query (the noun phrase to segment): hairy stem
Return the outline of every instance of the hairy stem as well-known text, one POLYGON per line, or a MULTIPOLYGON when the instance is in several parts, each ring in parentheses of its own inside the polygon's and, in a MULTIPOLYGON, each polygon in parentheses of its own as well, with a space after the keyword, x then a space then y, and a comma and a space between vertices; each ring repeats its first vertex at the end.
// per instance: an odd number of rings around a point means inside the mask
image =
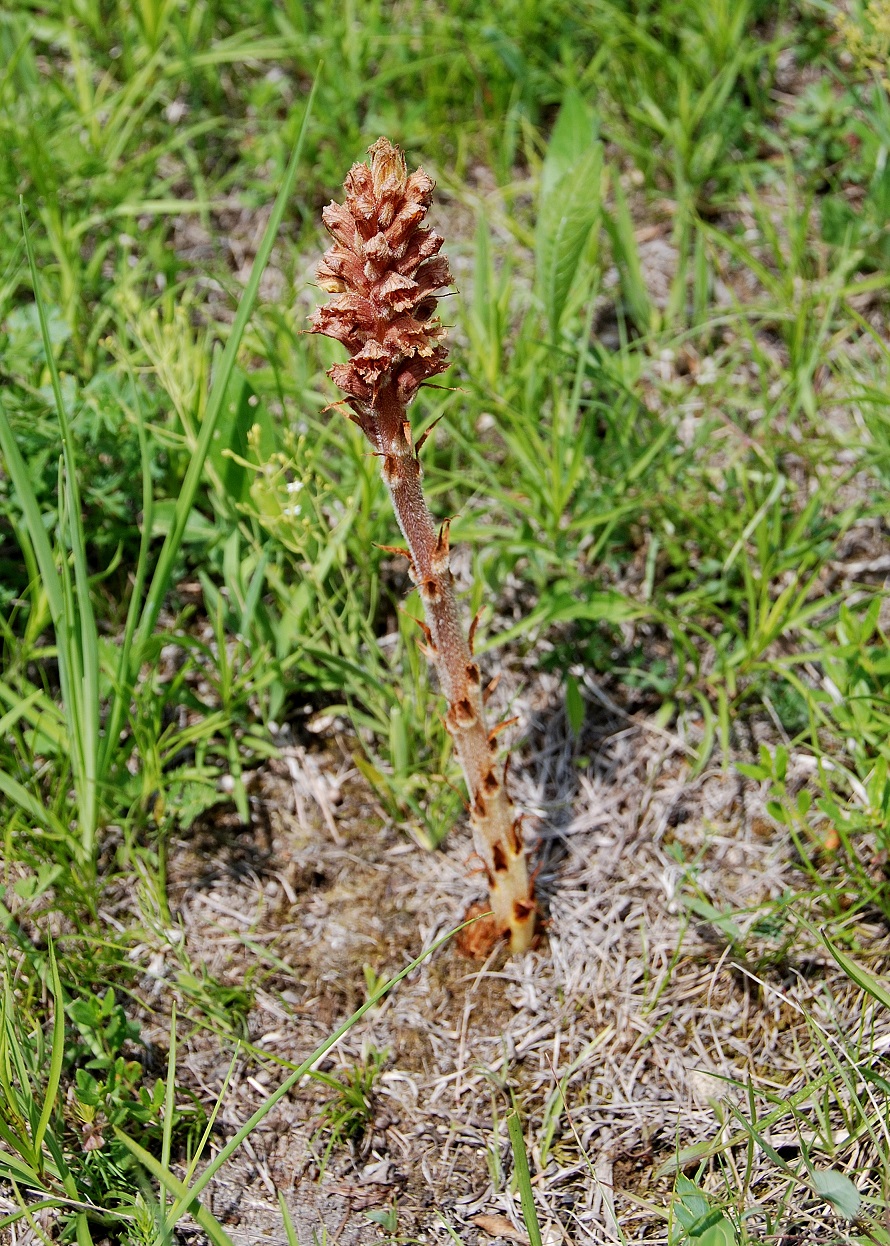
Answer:
POLYGON ((461 621, 450 567, 447 523, 437 531, 422 492, 420 463, 409 439, 408 425, 395 418, 395 399, 391 393, 379 397, 377 406, 384 476, 400 527, 410 552, 412 576, 423 600, 429 633, 427 655, 435 667, 450 707, 445 720, 467 783, 475 851, 484 865, 490 891, 490 902, 498 928, 508 933, 512 952, 527 950, 534 935, 536 913, 517 813, 507 789, 504 773, 499 774, 495 763, 496 743, 485 724, 480 668, 473 658, 461 621))
POLYGON ((369 149, 370 165, 353 164, 344 182, 345 202, 328 204, 321 216, 334 241, 317 268, 319 285, 335 297, 314 312, 310 328, 344 344, 349 359, 330 368, 329 375, 345 394, 352 420, 361 428, 382 460, 383 472, 407 546, 411 571, 425 605, 427 650, 449 702, 446 722, 467 782, 475 848, 487 876, 497 935, 508 933, 512 952, 527 949, 534 934, 536 911, 517 815, 506 788, 506 764, 499 775, 495 765, 495 735, 485 728, 480 671, 462 626, 449 565, 448 523, 437 532, 422 493, 420 467, 406 410, 422 385, 447 368, 446 330, 435 314, 438 292, 454 281, 446 256, 440 254, 443 239, 424 223, 435 184, 421 168, 409 175, 403 153, 382 136, 369 149))

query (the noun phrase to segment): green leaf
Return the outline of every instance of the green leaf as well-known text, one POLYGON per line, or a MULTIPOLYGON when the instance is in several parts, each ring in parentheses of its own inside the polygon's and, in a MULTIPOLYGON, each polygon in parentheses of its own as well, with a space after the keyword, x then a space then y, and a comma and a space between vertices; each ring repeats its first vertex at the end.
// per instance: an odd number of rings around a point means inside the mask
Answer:
POLYGON ((549 140, 541 174, 539 194, 542 207, 549 206, 560 184, 583 159, 598 138, 598 124, 588 105, 578 91, 569 88, 565 94, 549 140))
POLYGON ((570 727, 574 736, 579 736, 584 723, 585 713, 585 705, 578 681, 572 674, 566 676, 565 693, 566 712, 570 727))
POLYGON ((699 1236, 694 1239, 696 1246, 736 1246, 737 1239, 734 1227, 729 1220, 724 1217, 699 1236))
POLYGON ((4 772, 0 770, 0 791, 16 804, 38 827, 48 826, 59 839, 66 840, 68 835, 65 827, 53 814, 46 810, 34 796, 16 780, 4 772))
POLYGON ((732 919, 730 913, 722 911, 708 902, 693 896, 683 898, 684 905, 698 916, 709 922, 722 932, 732 943, 740 943, 743 937, 740 929, 732 919))
POLYGON ((39 1155, 50 1118, 55 1107, 61 1076, 65 1044, 64 999, 53 944, 49 943, 49 961, 51 992, 53 997, 54 1013, 53 1034, 48 1078, 42 1110, 33 1141, 35 1154, 39 1155))
MULTIPOLYGON (((197 543, 205 545, 219 537, 219 533, 214 523, 194 507, 187 519, 180 538, 183 543, 197 543)), ((165 499, 155 504, 153 511, 153 535, 168 536, 176 521, 176 502, 172 499, 165 499)))
POLYGON ((854 1183, 847 1176, 832 1169, 820 1171, 814 1171, 811 1175, 812 1184, 816 1192, 830 1203, 837 1214, 848 1220, 854 1220, 858 1214, 861 1203, 861 1195, 854 1183))
POLYGON ((736 770, 743 775, 756 781, 763 781, 769 778, 770 774, 764 767, 753 764, 736 762, 735 765, 736 770))
MULTIPOLYGON (((60 664, 60 672, 74 773, 83 861, 92 864, 98 820, 98 772, 100 728, 99 659, 98 633, 92 604, 85 535, 73 437, 54 355, 33 247, 25 213, 24 200, 20 199, 21 220, 32 285, 60 430, 64 471, 60 463, 58 509, 60 533, 67 532, 74 568, 73 586, 64 554, 61 565, 62 617, 53 616, 60 664)), ((51 574, 52 583, 58 583, 57 574, 51 574)))
POLYGON ((513 1108, 507 1115, 508 1132, 513 1155, 515 1176, 519 1190, 524 1222, 531 1246, 542 1246, 542 1238, 536 1210, 530 1172, 521 1123, 517 1109, 513 1108))
POLYGON ((44 1189, 41 1178, 31 1166, 27 1164, 16 1155, 3 1151, 0 1155, 0 1178, 10 1181, 17 1181, 35 1189, 44 1189))
POLYGON ((566 95, 549 144, 541 176, 536 241, 537 282, 552 333, 555 337, 590 234, 600 215, 603 154, 592 115, 579 94, 570 91, 566 95))
POLYGON ((621 290, 627 313, 641 333, 647 333, 653 328, 656 317, 643 274, 633 219, 625 196, 616 175, 614 179, 614 207, 612 215, 606 217, 606 225, 612 245, 615 262, 619 272, 621 290))
POLYGON ((495 646, 500 647, 519 636, 532 638, 537 628, 559 622, 567 622, 579 620, 600 621, 614 624, 649 617, 652 612, 644 605, 634 602, 616 590, 592 591, 581 600, 573 592, 554 592, 546 594, 528 615, 521 622, 489 639, 477 647, 477 652, 482 653, 495 646))
POLYGON ((278 1194, 279 1206, 285 1231, 287 1238, 288 1246, 299 1246, 299 1243, 296 1232, 283 1192, 279 1189, 278 1194))
POLYGON ((602 147, 597 143, 565 180, 555 208, 540 215, 536 251, 538 283, 552 335, 557 333, 588 239, 599 217, 601 203, 602 147))
POLYGON ((674 1205, 674 1214, 685 1229, 691 1230, 695 1224, 704 1218, 708 1213, 710 1206, 708 1199, 696 1184, 680 1173, 676 1180, 674 1192, 678 1200, 674 1205))
POLYGON ((184 1183, 177 1178, 157 1159, 115 1126, 115 1134, 119 1140, 147 1170, 153 1174, 163 1187, 184 1202, 184 1209, 188 1211, 214 1244, 214 1246, 234 1246, 232 1240, 209 1210, 203 1206, 193 1194, 189 1192, 184 1183))
POLYGON ((851 980, 874 999, 890 1010, 890 992, 869 972, 840 950, 823 934, 822 940, 828 950, 837 963, 851 980))

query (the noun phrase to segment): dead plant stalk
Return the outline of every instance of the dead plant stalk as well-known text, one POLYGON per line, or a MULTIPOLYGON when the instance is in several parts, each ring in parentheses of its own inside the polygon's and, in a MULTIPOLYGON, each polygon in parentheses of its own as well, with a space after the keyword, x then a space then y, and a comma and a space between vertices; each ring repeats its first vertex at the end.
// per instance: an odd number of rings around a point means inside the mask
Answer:
POLYGON ((349 353, 349 362, 335 365, 328 374, 345 393, 351 416, 375 448, 407 548, 398 550, 407 557, 426 612, 426 654, 435 667, 449 706, 445 720, 467 783, 475 849, 484 864, 497 932, 508 934, 512 952, 526 950, 533 938, 536 912, 519 819, 506 786, 506 769, 495 766, 497 730, 489 732, 485 723, 480 669, 472 654, 472 626, 468 638, 462 625, 449 562, 449 522, 436 528, 422 492, 419 454, 424 438, 414 443, 407 409, 422 384, 448 367, 444 328, 435 316, 437 292, 453 281, 447 258, 438 254, 444 240, 424 223, 435 183, 420 168, 409 176, 402 153, 383 137, 370 147, 370 165, 354 164, 345 181, 345 204, 332 203, 322 212, 325 226, 335 241, 317 269, 320 286, 337 297, 314 313, 311 330, 342 341, 349 353))

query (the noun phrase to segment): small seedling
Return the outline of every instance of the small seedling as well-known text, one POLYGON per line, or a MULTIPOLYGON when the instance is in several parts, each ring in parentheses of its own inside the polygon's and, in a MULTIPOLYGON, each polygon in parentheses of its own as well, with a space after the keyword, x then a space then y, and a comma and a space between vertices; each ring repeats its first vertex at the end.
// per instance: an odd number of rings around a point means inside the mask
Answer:
POLYGON ((354 164, 345 181, 345 204, 332 203, 322 212, 325 225, 335 241, 318 268, 318 281, 335 298, 315 312, 311 330, 344 343, 350 359, 331 368, 329 375, 346 394, 351 417, 370 441, 381 467, 407 548, 396 551, 405 555, 425 608, 426 654, 435 667, 450 707, 445 720, 468 786, 475 849, 485 869, 497 933, 509 934, 511 952, 528 949, 534 933, 536 909, 518 817, 506 785, 506 768, 499 774, 494 757, 497 731, 486 728, 480 667, 472 657, 472 626, 468 636, 463 629, 449 563, 449 521, 436 528, 422 492, 419 454, 425 435, 415 443, 407 410, 422 384, 448 367, 444 328, 435 316, 438 292, 453 281, 447 258, 439 254, 443 239, 424 224, 434 184, 421 168, 409 176, 403 154, 383 137, 370 147, 371 165, 354 164))
POLYGON ((345 1076, 339 1078, 314 1069, 311 1076, 336 1092, 321 1108, 321 1122, 314 1136, 318 1138, 326 1133, 327 1141, 321 1163, 323 1172, 333 1150, 340 1145, 360 1142, 374 1116, 373 1091, 376 1080, 388 1057, 388 1052, 371 1048, 359 1063, 347 1070, 345 1076))
POLYGON ((393 1241, 397 1240, 398 1222, 398 1208, 397 1203, 394 1198, 392 1204, 385 1208, 375 1209, 365 1213, 368 1219, 381 1229, 389 1240, 393 1241))

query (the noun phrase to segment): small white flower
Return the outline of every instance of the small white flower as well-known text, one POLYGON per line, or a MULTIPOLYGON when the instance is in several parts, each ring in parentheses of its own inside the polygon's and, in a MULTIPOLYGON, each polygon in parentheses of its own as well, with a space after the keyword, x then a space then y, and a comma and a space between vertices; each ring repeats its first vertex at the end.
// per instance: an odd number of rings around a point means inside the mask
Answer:
POLYGON ((282 514, 285 516, 291 517, 299 515, 301 512, 301 507, 298 505, 283 507, 282 514))
POLYGON ((286 491, 290 494, 298 493, 303 487, 303 481, 295 480, 287 483, 286 486, 286 491))

